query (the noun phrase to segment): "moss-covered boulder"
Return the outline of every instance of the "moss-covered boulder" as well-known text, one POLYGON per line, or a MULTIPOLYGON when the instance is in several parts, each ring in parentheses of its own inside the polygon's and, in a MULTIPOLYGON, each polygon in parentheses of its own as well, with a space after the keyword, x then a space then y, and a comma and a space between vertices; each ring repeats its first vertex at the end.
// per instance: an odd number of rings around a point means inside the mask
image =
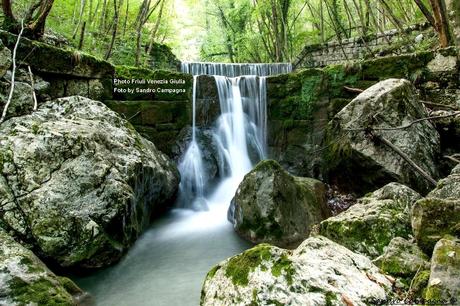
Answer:
POLYGON ((352 251, 368 255, 373 258, 383 254, 385 247, 396 237, 408 238, 411 234, 410 219, 409 213, 412 206, 415 201, 420 198, 420 195, 408 187, 397 183, 391 183, 378 190, 358 200, 358 202, 347 210, 322 222, 320 226, 320 234, 329 238, 347 247, 352 251))
POLYGON ((84 292, 80 289, 69 279, 57 276, 47 268, 43 262, 39 259, 29 250, 20 245, 10 236, 0 229, 0 305, 60 305, 64 306, 75 305, 86 297, 84 292))
POLYGON ((169 101, 187 100, 191 102, 193 79, 191 75, 182 73, 164 70, 153 70, 145 68, 126 66, 116 66, 113 87, 113 96, 115 100, 146 100, 169 101))
POLYGON ((412 224, 413 232, 418 244, 426 253, 430 254, 437 241, 447 234, 460 237, 460 164, 453 169, 451 174, 447 178, 443 179, 439 182, 437 187, 424 198, 416 202, 412 211, 412 224))
POLYGON ((324 237, 319 236, 307 238, 295 251, 288 251, 266 244, 262 244, 218 264, 207 275, 202 290, 201 305, 349 305, 369 305, 379 299, 386 299, 391 287, 390 283, 366 257, 356 254, 324 237))
POLYGON ((426 300, 433 300, 444 301, 441 303, 456 305, 460 300, 460 240, 450 236, 447 236, 436 243, 431 261, 431 270, 430 277, 426 293, 426 300))
POLYGON ((275 160, 264 160, 257 165, 244 179, 239 186, 230 206, 229 217, 239 235, 255 243, 268 242, 280 246, 287 246, 298 243, 308 237, 313 225, 319 223, 330 215, 326 200, 326 189, 324 184, 317 180, 292 176, 283 169, 275 160))
POLYGON ((75 267, 96 268, 109 265, 117 261, 133 243, 147 225, 152 214, 164 210, 178 188, 179 174, 173 163, 150 142, 142 138, 130 124, 100 102, 80 97, 69 97, 45 103, 30 115, 10 119, 0 126, 0 226, 29 244, 38 256, 57 263, 64 267, 75 267))
POLYGON ((373 261, 373 263, 386 273, 396 276, 406 278, 410 278, 414 277, 418 270, 422 270, 423 271, 429 269, 430 265, 428 256, 414 243, 400 237, 396 237, 390 241, 389 245, 384 248, 384 253, 373 261))
POLYGON ((401 79, 388 79, 373 86, 362 93, 336 115, 328 125, 328 143, 324 150, 325 165, 329 170, 329 180, 343 188, 361 193, 365 193, 380 187, 392 181, 397 181, 411 187, 420 192, 428 192, 432 187, 431 183, 423 177, 399 154, 381 140, 384 139, 396 147, 433 178, 439 176, 436 161, 440 146, 439 141, 439 135, 433 125, 428 121, 421 121, 404 128, 399 128, 428 115, 422 104, 418 100, 414 87, 409 81, 401 79))

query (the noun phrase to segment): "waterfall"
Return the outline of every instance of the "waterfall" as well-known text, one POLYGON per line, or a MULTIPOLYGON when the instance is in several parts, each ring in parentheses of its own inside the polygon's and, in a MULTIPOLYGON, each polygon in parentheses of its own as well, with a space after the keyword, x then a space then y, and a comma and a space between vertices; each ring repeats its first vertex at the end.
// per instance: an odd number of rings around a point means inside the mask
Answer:
POLYGON ((197 76, 193 76, 192 111, 193 116, 192 123, 192 139, 178 166, 178 169, 181 174, 181 182, 179 188, 179 199, 178 203, 182 203, 182 205, 198 209, 206 206, 206 202, 204 198, 204 188, 206 177, 205 179, 206 174, 204 170, 203 163, 202 153, 196 138, 196 100, 197 76), (192 200, 192 203, 184 204, 189 201, 192 200))
POLYGON ((179 164, 179 168, 182 178, 180 186, 180 202, 184 206, 199 210, 207 209, 207 202, 225 202, 229 203, 244 175, 250 171, 255 163, 266 157, 267 120, 266 77, 270 75, 291 72, 291 64, 230 64, 196 63, 182 63, 182 72, 194 74, 193 93, 193 115, 192 138, 179 164), (219 174, 222 182, 216 186, 214 194, 207 194, 206 183, 209 177, 205 171, 204 162, 200 143, 197 139, 196 114, 197 76, 203 74, 213 74, 217 87, 221 114, 212 127, 212 135, 213 143, 217 149, 216 159, 219 160, 219 174))

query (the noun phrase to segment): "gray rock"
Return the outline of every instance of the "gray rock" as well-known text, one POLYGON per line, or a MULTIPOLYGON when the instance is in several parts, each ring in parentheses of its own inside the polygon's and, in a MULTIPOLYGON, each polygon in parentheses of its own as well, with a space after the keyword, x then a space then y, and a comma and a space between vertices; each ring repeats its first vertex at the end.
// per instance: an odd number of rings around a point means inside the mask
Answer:
POLYGON ((78 95, 86 97, 88 97, 89 91, 88 79, 71 79, 66 82, 66 94, 67 96, 78 95))
POLYGON ((307 238, 295 251, 289 251, 265 244, 260 245, 243 253, 226 260, 216 266, 208 273, 202 289, 201 305, 346 305, 370 305, 377 299, 386 299, 391 287, 390 281, 365 257, 355 253, 321 236, 307 238))
POLYGON ((313 225, 317 224, 329 216, 330 212, 327 205, 325 185, 319 181, 314 179, 291 176, 274 160, 266 160, 261 162, 248 174, 240 184, 231 204, 231 212, 229 216, 238 234, 254 243, 267 242, 280 246, 288 246, 298 243, 308 237, 313 225))
POLYGON ((39 256, 53 260, 65 267, 72 266, 95 268, 109 265, 117 261, 141 233, 148 223, 152 213, 163 210, 168 200, 175 195, 179 181, 179 175, 173 163, 150 142, 140 137, 131 125, 101 103, 80 97, 69 97, 45 103, 33 114, 8 120, 0 126, 0 226, 26 241, 36 249, 39 256))
POLYGON ((5 75, 7 71, 10 67, 12 63, 12 54, 10 50, 4 46, 0 39, 0 78, 1 78, 5 75))
POLYGON ((397 153, 377 139, 383 137, 403 152, 436 180, 438 176, 436 161, 440 146, 439 134, 431 123, 425 120, 404 129, 390 130, 377 130, 388 128, 400 127, 418 119, 429 116, 416 96, 415 89, 409 81, 401 79, 388 79, 368 88, 340 111, 329 124, 328 138, 330 142, 328 158, 330 164, 330 178, 350 189, 365 192, 380 187, 389 182, 396 181, 407 185, 420 192, 428 192, 432 186, 397 153), (374 128, 373 137, 365 130, 370 127, 374 128))
MULTIPOLYGON (((15 82, 14 90, 11 102, 8 108, 7 113, 6 119, 23 115, 28 114, 33 111, 34 103, 32 92, 32 87, 26 83, 20 82, 15 82)), ((8 99, 11 84, 6 82, 0 82, 0 112, 3 112, 5 106, 8 99)))
POLYGON ((457 305, 460 300, 460 240, 447 236, 436 243, 431 261, 431 270, 430 277, 426 293, 426 299, 431 300, 443 300, 449 302, 453 305, 457 305))
POLYGON ((77 303, 85 298, 84 292, 79 288, 69 279, 57 276, 46 267, 44 263, 37 258, 33 253, 16 242, 8 235, 0 229, 0 305, 77 305, 77 303))
POLYGON ((429 259, 417 245, 401 237, 397 237, 392 239, 388 246, 384 248, 384 253, 373 261, 373 263, 386 273, 400 277, 413 277, 419 270, 423 271, 429 269, 430 266, 429 259))
POLYGON ((373 258, 383 254, 385 248, 393 238, 398 237, 408 238, 411 234, 410 219, 409 214, 413 203, 422 196, 417 193, 408 187, 397 183, 391 183, 378 190, 358 200, 357 204, 353 205, 347 210, 322 222, 320 226, 320 234, 329 238, 345 246, 353 251, 367 255, 373 258))
POLYGON ((439 181, 438 186, 424 198, 416 202, 413 208, 411 220, 412 224, 413 232, 418 244, 426 253, 430 254, 437 241, 447 234, 460 237, 460 165, 457 165, 448 177, 439 181))
MULTIPOLYGON (((49 93, 50 87, 50 83, 46 81, 38 75, 36 74, 32 74, 33 80, 33 86, 36 94, 38 98, 39 101, 41 96, 49 93)), ((30 73, 24 69, 20 68, 16 70, 15 77, 15 81, 25 83, 31 86, 32 86, 31 77, 30 78, 30 73)), ((8 71, 5 76, 5 80, 11 81, 12 76, 12 72, 8 71)))

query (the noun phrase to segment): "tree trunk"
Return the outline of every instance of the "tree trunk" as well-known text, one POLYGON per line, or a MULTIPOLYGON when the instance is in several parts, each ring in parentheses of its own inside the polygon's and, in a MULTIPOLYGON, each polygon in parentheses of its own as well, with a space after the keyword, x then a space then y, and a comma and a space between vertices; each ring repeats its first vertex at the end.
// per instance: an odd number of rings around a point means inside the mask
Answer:
POLYGON ((445 48, 453 44, 453 39, 451 31, 450 32, 449 22, 447 18, 447 14, 446 5, 444 0, 429 0, 433 10, 436 27, 439 37, 441 47, 445 48))
POLYGON ((113 0, 114 8, 114 15, 113 30, 111 40, 109 47, 105 56, 105 60, 107 60, 110 58, 113 48, 117 33, 118 25, 119 13, 119 9, 117 4, 117 0, 113 0))

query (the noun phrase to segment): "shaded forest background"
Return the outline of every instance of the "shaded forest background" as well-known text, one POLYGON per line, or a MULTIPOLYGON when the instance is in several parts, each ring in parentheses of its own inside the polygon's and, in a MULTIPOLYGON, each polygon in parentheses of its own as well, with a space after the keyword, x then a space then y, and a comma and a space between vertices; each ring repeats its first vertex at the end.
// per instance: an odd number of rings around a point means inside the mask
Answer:
MULTIPOLYGON (((37 0, 33 1, 19 0, 2 0, 2 28, 18 33, 24 23, 25 35, 35 38, 41 37, 45 30, 62 40, 63 44, 117 64, 142 66, 148 64, 148 54, 159 44, 167 44, 181 60, 194 60, 222 62, 286 62, 294 59, 306 44, 314 44, 383 32, 390 29, 402 30, 412 24, 429 22, 438 34, 435 41, 442 46, 450 45, 452 41, 446 15, 445 0, 233 0, 37 0)), ((428 40, 418 48, 430 48, 433 42, 428 40)))

